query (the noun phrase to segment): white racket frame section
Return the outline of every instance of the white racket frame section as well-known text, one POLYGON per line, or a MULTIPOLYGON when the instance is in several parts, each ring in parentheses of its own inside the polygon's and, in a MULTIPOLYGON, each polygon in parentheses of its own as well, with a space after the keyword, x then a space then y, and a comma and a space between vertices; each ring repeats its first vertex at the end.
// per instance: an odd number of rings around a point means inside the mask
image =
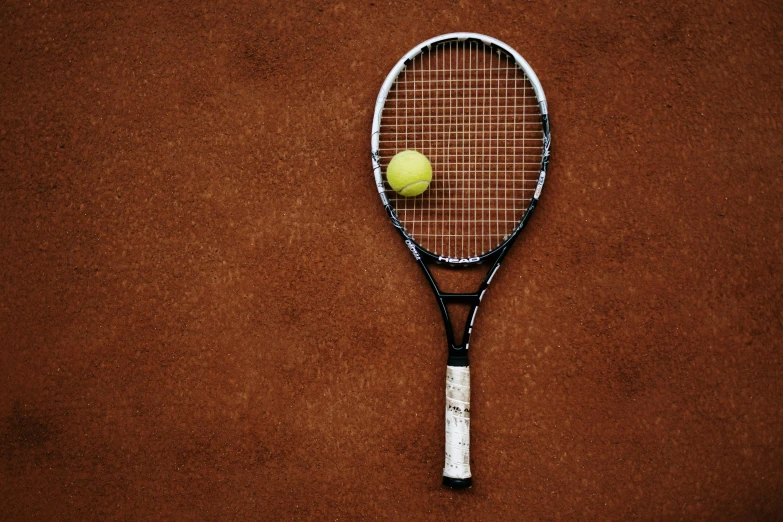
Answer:
MULTIPOLYGON (((383 110, 389 93, 399 74, 405 69, 407 64, 420 54, 431 49, 435 45, 449 41, 455 41, 478 40, 488 46, 496 46, 504 51, 513 58, 529 79, 537 98, 542 115, 548 115, 546 99, 543 89, 538 78, 533 70, 524 58, 512 48, 500 40, 484 35, 476 33, 459 32, 446 34, 432 38, 415 47, 399 60, 388 75, 382 86, 376 101, 372 126, 371 143, 373 170, 377 188, 384 206, 390 205, 385 194, 382 169, 380 161, 380 129, 383 110)), ((543 183, 542 178, 536 191, 536 198, 540 193, 543 183)))

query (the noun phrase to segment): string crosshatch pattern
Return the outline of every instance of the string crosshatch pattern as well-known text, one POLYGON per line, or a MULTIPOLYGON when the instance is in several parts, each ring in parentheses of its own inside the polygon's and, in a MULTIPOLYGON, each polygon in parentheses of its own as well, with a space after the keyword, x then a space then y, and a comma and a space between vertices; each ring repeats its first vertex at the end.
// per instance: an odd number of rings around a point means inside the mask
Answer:
POLYGON ((380 124, 380 164, 383 171, 396 153, 409 149, 417 150, 429 158, 433 168, 433 179, 428 190, 420 196, 412 198, 402 196, 393 191, 384 178, 384 190, 403 227, 420 246, 434 254, 449 258, 470 259, 486 254, 505 241, 519 224, 533 197, 538 182, 544 150, 544 132, 538 98, 524 70, 503 49, 490 47, 479 41, 450 41, 437 44, 412 59, 398 76, 387 97, 380 124))
POLYGON ((371 137, 371 152, 375 182, 383 207, 426 277, 435 295, 444 323, 448 348, 446 383, 444 485, 455 489, 472 486, 470 465, 470 391, 469 344, 478 307, 503 258, 529 220, 539 200, 546 177, 550 153, 549 120, 544 92, 530 65, 513 49, 492 37, 471 33, 454 33, 430 39, 408 52, 389 73, 376 100, 371 137), (425 154, 432 164, 433 178, 428 190, 418 197, 404 197, 391 190, 384 173, 394 154, 411 149, 425 154), (485 263, 490 266, 475 292, 442 292, 429 267, 433 262, 452 267, 485 263), (461 336, 455 335, 448 304, 466 305, 468 310, 461 336))

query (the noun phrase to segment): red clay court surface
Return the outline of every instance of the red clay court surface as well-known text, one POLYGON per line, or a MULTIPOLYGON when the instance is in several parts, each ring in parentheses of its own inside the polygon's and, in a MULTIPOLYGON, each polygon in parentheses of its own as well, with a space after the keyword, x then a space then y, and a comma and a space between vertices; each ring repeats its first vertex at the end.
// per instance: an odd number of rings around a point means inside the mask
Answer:
POLYGON ((0 515, 3 520, 183 519, 190 520, 783 520, 783 398, 781 354, 783 343, 783 204, 783 10, 778 2, 737 2, 421 2, 406 8, 397 3, 95 3, 5 2, 0 8, 0 515), (494 280, 479 312, 472 340, 472 490, 442 490, 445 347, 442 321, 427 284, 381 208, 371 173, 369 134, 375 97, 388 71, 405 52, 425 39, 457 30, 491 34, 518 50, 537 72, 549 100, 554 155, 540 207, 494 280))

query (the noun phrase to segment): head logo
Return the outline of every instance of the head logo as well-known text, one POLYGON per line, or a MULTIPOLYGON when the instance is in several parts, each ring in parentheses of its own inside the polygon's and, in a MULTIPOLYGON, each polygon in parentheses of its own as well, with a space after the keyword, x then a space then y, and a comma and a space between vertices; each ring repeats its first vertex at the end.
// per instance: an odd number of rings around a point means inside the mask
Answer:
POLYGON ((441 261, 452 264, 460 264, 471 263, 479 261, 481 259, 478 257, 474 257, 461 259, 457 258, 450 258, 439 256, 437 261, 441 261))

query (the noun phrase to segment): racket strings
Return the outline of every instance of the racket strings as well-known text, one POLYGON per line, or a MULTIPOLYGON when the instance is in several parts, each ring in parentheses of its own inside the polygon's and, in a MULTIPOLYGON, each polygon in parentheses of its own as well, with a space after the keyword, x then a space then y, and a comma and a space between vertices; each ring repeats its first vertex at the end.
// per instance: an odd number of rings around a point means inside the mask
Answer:
POLYGON ((474 41, 439 44, 415 57, 399 75, 388 95, 383 111, 380 130, 380 161, 383 172, 395 153, 408 149, 418 150, 429 158, 433 168, 433 179, 429 189, 422 196, 407 198, 399 195, 386 185, 386 194, 401 223, 418 244, 432 253, 450 258, 466 259, 483 255, 503 243, 519 224, 533 197, 541 165, 543 149, 543 130, 538 100, 527 76, 509 55, 474 41))

